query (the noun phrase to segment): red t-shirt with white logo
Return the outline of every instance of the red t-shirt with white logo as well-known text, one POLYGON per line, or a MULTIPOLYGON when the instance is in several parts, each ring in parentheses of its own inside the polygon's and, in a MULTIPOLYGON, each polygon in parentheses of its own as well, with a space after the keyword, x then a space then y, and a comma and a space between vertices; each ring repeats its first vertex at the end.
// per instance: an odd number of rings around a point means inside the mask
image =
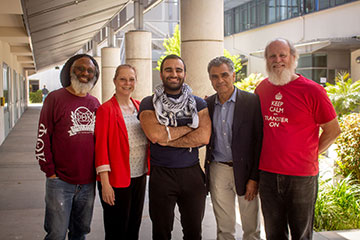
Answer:
POLYGON ((261 107, 264 123, 264 132, 262 150, 260 160, 259 169, 265 171, 286 175, 303 176, 313 176, 317 175, 319 170, 318 163, 319 125, 326 123, 334 119, 336 115, 335 111, 323 87, 315 82, 300 75, 298 78, 283 86, 275 86, 266 79, 260 83, 254 92, 260 97, 261 107))

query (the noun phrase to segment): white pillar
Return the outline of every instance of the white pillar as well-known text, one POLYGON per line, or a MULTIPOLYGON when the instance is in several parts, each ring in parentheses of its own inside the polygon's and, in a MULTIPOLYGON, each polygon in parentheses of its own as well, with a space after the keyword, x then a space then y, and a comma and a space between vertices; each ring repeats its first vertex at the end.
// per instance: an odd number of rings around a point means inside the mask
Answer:
POLYGON ((101 104, 102 102, 102 72, 101 61, 101 57, 94 57, 94 58, 97 62, 99 66, 100 74, 96 84, 90 92, 90 94, 98 99, 101 104))
POLYGON ((102 103, 106 102, 108 100, 112 97, 115 92, 115 87, 113 81, 113 79, 117 66, 121 64, 120 57, 120 48, 116 48, 106 47, 101 49, 101 58, 102 80, 101 84, 102 90, 102 103))
POLYGON ((126 59, 126 63, 134 66, 137 72, 137 82, 135 90, 132 95, 133 98, 140 100, 146 96, 151 95, 152 91, 152 63, 151 40, 151 32, 144 31, 138 30, 130 31, 125 34, 126 59))
POLYGON ((194 94, 200 97, 208 96, 214 93, 213 89, 210 82, 207 71, 207 66, 210 60, 215 57, 223 55, 224 27, 224 15, 223 0, 198 0, 194 1, 190 0, 181 0, 180 20, 181 36, 181 55, 187 67, 187 72, 186 81, 193 90, 194 94))
POLYGON ((357 62, 357 59, 360 58, 360 50, 356 50, 352 52, 351 53, 351 75, 350 75, 353 81, 354 82, 360 80, 360 62, 357 62))

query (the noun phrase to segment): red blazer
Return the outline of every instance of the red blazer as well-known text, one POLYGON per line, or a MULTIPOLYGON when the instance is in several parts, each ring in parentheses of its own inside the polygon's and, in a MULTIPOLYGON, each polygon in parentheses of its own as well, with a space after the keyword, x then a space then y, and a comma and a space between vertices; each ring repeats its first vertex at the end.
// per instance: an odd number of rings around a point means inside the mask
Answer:
MULTIPOLYGON (((128 135, 124 119, 118 103, 114 95, 112 98, 99 107, 96 113, 95 136, 95 168, 97 168, 106 165, 110 165, 109 180, 112 187, 119 188, 129 187, 130 183, 130 179, 129 148, 128 135)), ((138 111, 140 102, 131 98, 131 99, 138 111)), ((147 152, 148 170, 149 168, 149 147, 147 152)), ((97 180, 100 181, 100 176, 97 174, 97 180)))

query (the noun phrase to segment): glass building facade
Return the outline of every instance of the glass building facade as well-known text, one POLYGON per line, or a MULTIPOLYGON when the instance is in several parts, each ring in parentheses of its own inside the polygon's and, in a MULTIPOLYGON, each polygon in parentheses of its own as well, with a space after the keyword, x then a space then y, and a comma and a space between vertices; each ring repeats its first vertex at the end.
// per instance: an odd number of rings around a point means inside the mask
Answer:
POLYGON ((293 18, 310 13, 352 2, 358 0, 253 0, 224 12, 224 25, 225 36, 231 35, 262 26, 293 18))

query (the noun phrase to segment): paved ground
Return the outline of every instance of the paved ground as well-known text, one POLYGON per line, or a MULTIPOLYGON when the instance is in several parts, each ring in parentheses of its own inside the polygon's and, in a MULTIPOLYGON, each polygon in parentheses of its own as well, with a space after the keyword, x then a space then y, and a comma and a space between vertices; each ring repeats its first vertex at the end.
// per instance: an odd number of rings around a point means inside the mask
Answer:
MULTIPOLYGON (((34 156, 34 149, 36 141, 37 122, 39 117, 40 107, 29 107, 25 112, 14 128, 0 147, 0 240, 22 239, 29 240, 43 239, 44 235, 43 225, 44 209, 44 189, 45 179, 44 175, 40 170, 34 156)), ((216 225, 213 213, 210 198, 207 199, 206 211, 203 223, 203 239, 208 240, 212 240, 216 239, 216 225)), ((87 239, 92 240, 96 240, 103 239, 104 234, 102 222, 102 210, 97 196, 92 224, 92 230, 87 239)), ((344 232, 331 232, 315 233, 314 240, 338 240, 349 239, 351 240, 360 239, 359 231, 348 231, 344 232)), ((140 240, 146 240, 151 239, 151 223, 148 212, 147 203, 146 199, 140 234, 140 240)), ((173 235, 174 240, 182 239, 182 233, 178 213, 175 220, 173 235)), ((237 239, 241 239, 241 225, 237 223, 237 239)))

